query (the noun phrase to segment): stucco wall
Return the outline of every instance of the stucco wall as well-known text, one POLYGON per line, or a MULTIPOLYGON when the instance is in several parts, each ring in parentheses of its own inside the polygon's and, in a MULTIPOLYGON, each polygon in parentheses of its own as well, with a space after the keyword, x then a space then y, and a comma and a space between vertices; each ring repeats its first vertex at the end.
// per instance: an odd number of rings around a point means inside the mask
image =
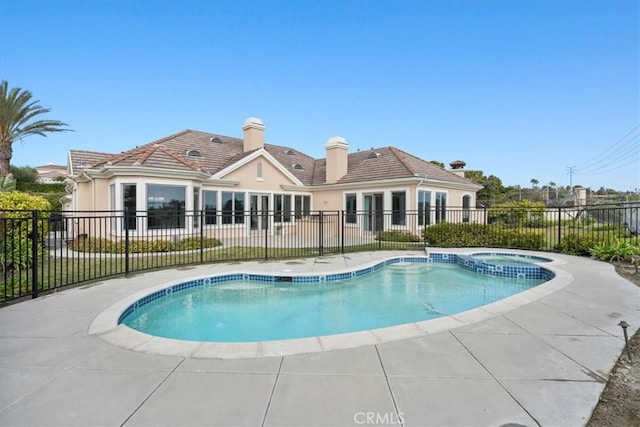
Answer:
POLYGON ((281 185, 294 185, 295 183, 287 176, 266 159, 262 158, 257 158, 228 174, 223 178, 226 180, 237 181, 241 184, 233 188, 256 192, 283 192, 281 185), (257 177, 258 163, 262 163, 262 178, 257 177))

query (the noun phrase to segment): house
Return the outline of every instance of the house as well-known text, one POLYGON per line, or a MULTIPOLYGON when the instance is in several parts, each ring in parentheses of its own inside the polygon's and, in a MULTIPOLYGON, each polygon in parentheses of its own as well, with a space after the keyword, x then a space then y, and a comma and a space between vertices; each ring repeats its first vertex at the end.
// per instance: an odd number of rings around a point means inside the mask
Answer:
POLYGON ((358 233, 395 229, 416 232, 426 225, 449 219, 448 207, 457 207, 467 213, 463 220, 468 221, 476 201, 476 192, 483 187, 464 178, 463 162, 452 164, 453 170, 446 170, 395 147, 386 147, 349 153, 349 145, 343 137, 331 137, 326 144, 326 158, 316 160, 294 148, 265 143, 263 122, 256 118, 249 118, 244 122, 242 139, 192 130, 186 130, 118 154, 77 150, 69 151, 68 174, 73 184, 66 206, 68 211, 117 211, 131 218, 118 226, 108 226, 99 233, 117 236, 126 231, 142 237, 152 236, 155 230, 215 229, 219 227, 236 228, 238 235, 262 232, 271 233, 273 229, 292 228, 313 218, 316 211, 345 211, 345 224, 358 233), (202 219, 197 215, 191 212, 203 212, 202 219))
POLYGON ((37 176, 36 180, 40 183, 62 183, 65 181, 67 174, 67 167, 63 165, 56 165, 51 163, 49 164, 35 167, 37 172, 37 176))

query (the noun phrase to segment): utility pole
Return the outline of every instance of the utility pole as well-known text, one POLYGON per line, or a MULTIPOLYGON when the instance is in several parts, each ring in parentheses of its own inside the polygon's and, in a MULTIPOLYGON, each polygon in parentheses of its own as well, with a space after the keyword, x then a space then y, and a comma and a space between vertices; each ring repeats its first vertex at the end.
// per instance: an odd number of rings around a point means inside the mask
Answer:
POLYGON ((577 172, 575 172, 576 166, 568 166, 567 168, 567 172, 570 176, 570 188, 571 194, 573 191, 573 183, 572 185, 573 178, 573 174, 577 172))

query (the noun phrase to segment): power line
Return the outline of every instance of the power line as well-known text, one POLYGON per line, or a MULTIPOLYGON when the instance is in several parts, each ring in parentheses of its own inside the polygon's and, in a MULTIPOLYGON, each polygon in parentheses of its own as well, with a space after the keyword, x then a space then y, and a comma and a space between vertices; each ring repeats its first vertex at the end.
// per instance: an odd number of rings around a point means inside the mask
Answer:
POLYGON ((596 172, 605 168, 619 161, 623 161, 631 157, 634 159, 640 158, 640 141, 639 141, 624 151, 612 158, 607 162, 601 165, 596 165, 594 164, 591 168, 587 168, 587 170, 578 172, 581 174, 584 174, 596 172))
POLYGON ((582 169, 587 169, 592 167, 601 162, 608 160, 609 158, 625 148, 629 143, 639 136, 635 131, 640 128, 640 123, 632 129, 624 136, 615 143, 598 155, 590 159, 583 163, 578 165, 582 169), (626 138, 635 133, 636 133, 633 137, 628 140, 626 138), (624 142, 625 143, 620 147, 616 148, 619 145, 624 142), (609 152, 613 150, 610 154, 609 152))
POLYGON ((589 173, 592 175, 600 175, 612 172, 619 169, 632 164, 640 161, 640 158, 635 158, 626 163, 621 164, 616 166, 615 168, 611 168, 607 170, 595 173, 589 173))

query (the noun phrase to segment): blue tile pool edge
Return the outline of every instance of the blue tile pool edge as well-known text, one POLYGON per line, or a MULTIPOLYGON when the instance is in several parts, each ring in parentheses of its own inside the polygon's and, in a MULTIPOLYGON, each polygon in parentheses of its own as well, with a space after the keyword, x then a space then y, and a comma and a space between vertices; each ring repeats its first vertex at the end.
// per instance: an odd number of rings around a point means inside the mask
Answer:
MULTIPOLYGON (((118 317, 117 324, 121 324, 127 316, 149 303, 163 297, 194 287, 212 285, 237 280, 242 280, 268 282, 312 283, 336 281, 358 277, 374 272, 385 266, 400 263, 433 263, 454 264, 463 269, 480 274, 521 279, 535 279, 547 282, 555 277, 555 273, 538 265, 526 265, 518 266, 489 263, 472 258, 478 253, 469 254, 441 253, 430 253, 425 256, 405 256, 389 258, 366 267, 351 271, 327 274, 300 274, 294 275, 288 274, 268 275, 264 274, 238 273, 225 274, 196 279, 168 286, 144 296, 128 306, 118 317)), ((513 255, 506 253, 500 253, 500 255, 513 255)), ((491 252, 490 254, 499 254, 491 252)))

